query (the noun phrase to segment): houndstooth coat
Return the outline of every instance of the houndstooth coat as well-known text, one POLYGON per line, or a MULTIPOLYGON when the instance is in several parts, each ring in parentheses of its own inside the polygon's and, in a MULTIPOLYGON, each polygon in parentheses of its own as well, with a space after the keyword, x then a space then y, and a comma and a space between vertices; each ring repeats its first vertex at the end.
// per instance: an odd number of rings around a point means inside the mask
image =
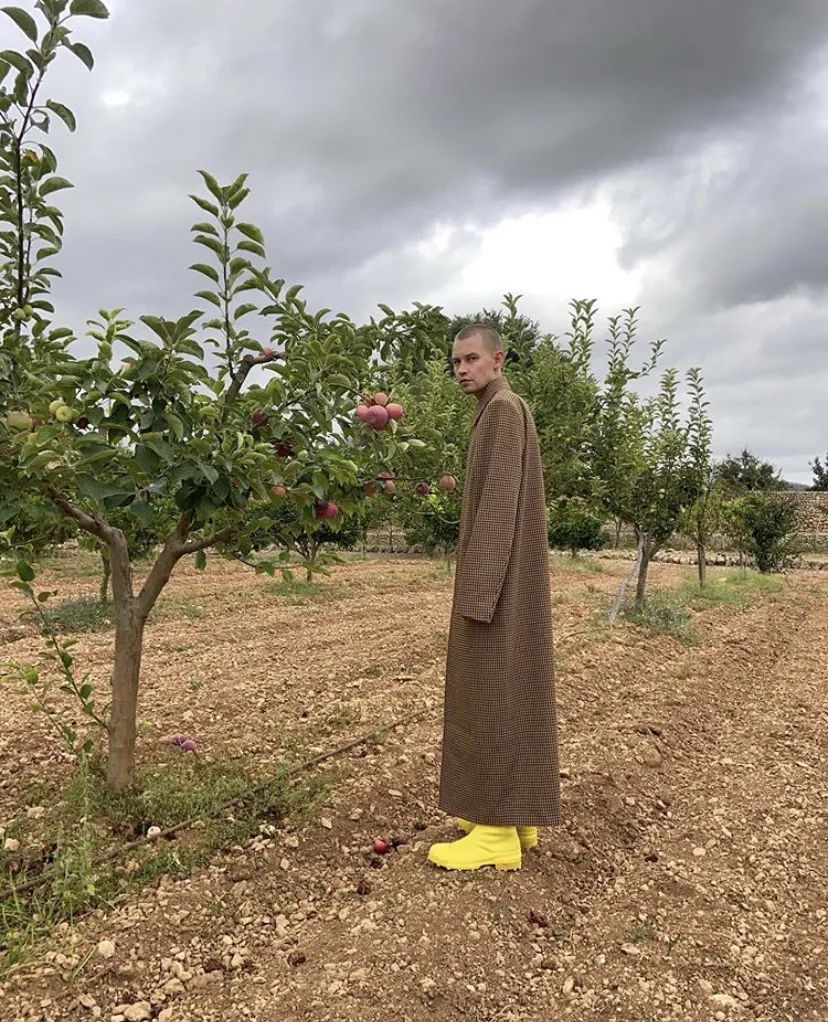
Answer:
POLYGON ((554 687, 550 586, 544 488, 538 440, 530 411, 504 378, 498 376, 479 396, 467 461, 446 669, 444 728, 439 807, 447 813, 487 825, 545 826, 560 823, 559 765, 554 687))

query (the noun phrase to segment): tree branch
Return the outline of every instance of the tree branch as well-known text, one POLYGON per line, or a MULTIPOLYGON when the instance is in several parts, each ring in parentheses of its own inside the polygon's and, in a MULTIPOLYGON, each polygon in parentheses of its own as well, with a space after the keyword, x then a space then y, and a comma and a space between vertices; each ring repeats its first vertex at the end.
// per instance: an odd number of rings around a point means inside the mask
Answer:
POLYGON ((189 542, 184 544, 179 547, 180 555, 198 552, 218 543, 223 542, 232 538, 234 534, 234 530, 230 529, 225 529, 216 532, 207 537, 189 542))
POLYGON ((226 394, 224 403, 225 413, 227 408, 238 396, 250 370, 255 366, 286 358, 285 352, 275 352, 268 349, 257 356, 249 353, 243 357, 237 370, 233 375, 231 384, 226 394))
POLYGON ((58 492, 54 487, 48 485, 43 488, 45 494, 59 510, 76 521, 82 529, 94 535, 109 546, 113 545, 115 539, 113 530, 95 515, 90 515, 73 506, 64 498, 58 492))

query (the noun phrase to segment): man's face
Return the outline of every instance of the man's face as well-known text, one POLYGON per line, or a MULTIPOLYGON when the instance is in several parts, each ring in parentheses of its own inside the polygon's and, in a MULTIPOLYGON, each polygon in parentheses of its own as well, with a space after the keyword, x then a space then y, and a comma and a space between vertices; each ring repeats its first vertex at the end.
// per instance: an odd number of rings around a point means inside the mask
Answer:
POLYGON ((476 393, 482 390, 499 375, 504 358, 503 351, 492 352, 488 350, 481 335, 476 334, 470 337, 454 343, 452 358, 455 377, 464 393, 476 393))

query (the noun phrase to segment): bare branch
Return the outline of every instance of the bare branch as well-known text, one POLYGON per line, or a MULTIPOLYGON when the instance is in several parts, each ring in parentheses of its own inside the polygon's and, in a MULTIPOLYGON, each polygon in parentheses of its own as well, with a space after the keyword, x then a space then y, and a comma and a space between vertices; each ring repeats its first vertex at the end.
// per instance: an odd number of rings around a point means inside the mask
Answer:
POLYGON ((286 354, 282 352, 277 352, 267 349, 257 356, 249 353, 243 357, 239 366, 233 376, 232 382, 226 394, 224 403, 225 409, 237 398, 250 371, 254 366, 266 364, 274 361, 286 358, 286 354))

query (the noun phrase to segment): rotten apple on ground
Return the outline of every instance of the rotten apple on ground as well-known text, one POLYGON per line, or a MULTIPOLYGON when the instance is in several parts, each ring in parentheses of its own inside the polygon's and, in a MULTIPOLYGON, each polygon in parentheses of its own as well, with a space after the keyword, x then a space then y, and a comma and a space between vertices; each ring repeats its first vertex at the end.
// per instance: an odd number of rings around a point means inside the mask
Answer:
POLYGON ((391 844, 380 837, 377 837, 373 843, 373 852, 379 855, 386 855, 391 849, 391 844))

